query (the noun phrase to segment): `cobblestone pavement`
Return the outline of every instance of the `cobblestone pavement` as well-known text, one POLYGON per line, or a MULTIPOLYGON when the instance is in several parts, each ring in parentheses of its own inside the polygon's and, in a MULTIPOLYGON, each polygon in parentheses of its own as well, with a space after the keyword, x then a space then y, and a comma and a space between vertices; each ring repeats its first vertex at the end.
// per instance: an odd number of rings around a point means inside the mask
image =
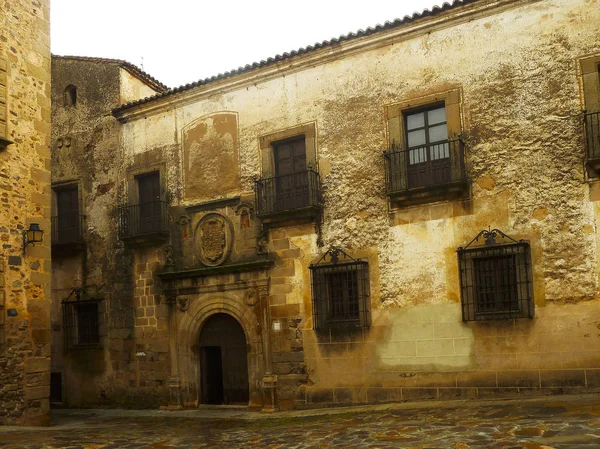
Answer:
POLYGON ((105 449, 114 448, 330 448, 445 448, 462 449, 471 448, 536 449, 559 448, 600 449, 600 401, 596 394, 580 397, 558 397, 521 401, 517 400, 442 402, 399 404, 292 412, 268 415, 231 409, 214 409, 178 412, 110 410, 62 410, 54 412, 52 428, 0 427, 0 449, 33 448, 105 449))

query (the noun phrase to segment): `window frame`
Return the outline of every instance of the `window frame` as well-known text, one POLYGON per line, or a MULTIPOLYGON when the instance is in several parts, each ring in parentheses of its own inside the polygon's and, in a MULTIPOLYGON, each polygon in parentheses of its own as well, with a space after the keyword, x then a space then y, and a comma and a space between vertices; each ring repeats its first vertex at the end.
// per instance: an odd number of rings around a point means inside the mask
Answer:
MULTIPOLYGON (((442 199, 458 197, 464 198, 469 196, 469 191, 465 161, 466 157, 462 136, 463 123, 461 106, 462 102, 462 91, 459 87, 439 92, 418 96, 385 107, 388 136, 388 148, 385 152, 386 172, 386 186, 391 208, 396 208, 401 206, 436 201, 442 199), (407 120, 410 115, 439 108, 442 104, 446 114, 446 125, 449 160, 448 173, 441 181, 410 185, 409 180, 409 168, 408 125, 407 120)), ((427 161, 433 166, 432 160, 427 161)))
POLYGON ((481 231, 468 245, 457 249, 462 315, 464 321, 477 321, 500 320, 520 318, 533 318, 535 310, 533 291, 533 272, 531 258, 531 250, 529 242, 525 240, 516 241, 498 229, 481 231), (486 285, 480 286, 482 275, 491 275, 492 281, 488 280, 486 285), (500 261, 510 259, 514 262, 508 269, 500 261), (483 261, 492 263, 492 270, 482 265, 483 261), (482 238, 484 239, 484 245, 472 245, 482 238), (510 290, 512 295, 507 298, 506 293, 507 286, 510 290), (494 306, 489 308, 491 294, 494 306), (508 285, 506 281, 506 277, 510 277, 508 285), (502 239, 501 243, 495 240, 502 239))

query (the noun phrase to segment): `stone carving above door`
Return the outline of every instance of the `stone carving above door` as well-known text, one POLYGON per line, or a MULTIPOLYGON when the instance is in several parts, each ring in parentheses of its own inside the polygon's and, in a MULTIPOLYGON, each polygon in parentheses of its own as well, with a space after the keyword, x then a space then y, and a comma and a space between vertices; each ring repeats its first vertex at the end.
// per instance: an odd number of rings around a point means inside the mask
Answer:
POLYGON ((215 213, 209 213, 200 220, 195 230, 195 242, 198 252, 198 257, 203 264, 209 266, 217 266, 222 264, 227 258, 231 250, 233 239, 231 222, 221 214, 215 213))

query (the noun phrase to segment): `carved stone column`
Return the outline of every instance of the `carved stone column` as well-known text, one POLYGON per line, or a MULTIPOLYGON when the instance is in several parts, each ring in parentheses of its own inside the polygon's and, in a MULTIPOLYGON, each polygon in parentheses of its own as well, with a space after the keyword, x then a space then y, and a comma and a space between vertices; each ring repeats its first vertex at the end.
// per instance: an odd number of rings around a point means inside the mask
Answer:
POLYGON ((181 381, 179 371, 178 355, 177 336, 177 310, 180 306, 177 296, 174 294, 169 294, 166 298, 169 310, 169 347, 171 367, 171 375, 169 379, 169 403, 167 408, 171 410, 177 410, 182 409, 181 386, 181 381))
POLYGON ((264 404, 262 412, 274 412, 278 410, 277 393, 277 375, 272 374, 272 360, 270 334, 270 329, 271 323, 269 302, 268 298, 269 294, 269 285, 258 285, 258 292, 260 304, 263 309, 263 345, 265 365, 265 373, 262 380, 262 387, 264 404))

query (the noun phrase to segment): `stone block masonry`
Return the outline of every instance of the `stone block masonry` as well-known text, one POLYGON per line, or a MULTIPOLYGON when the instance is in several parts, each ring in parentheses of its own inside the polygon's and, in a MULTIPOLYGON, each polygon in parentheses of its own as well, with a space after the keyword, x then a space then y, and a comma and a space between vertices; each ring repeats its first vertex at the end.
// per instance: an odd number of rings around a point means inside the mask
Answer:
POLYGON ((0 424, 45 425, 49 423, 50 349, 50 153, 50 97, 49 0, 32 1, 14 0, 0 5, 0 283, 0 424), (30 245, 23 253, 23 233, 31 223, 37 223, 45 233, 42 244, 30 245))

